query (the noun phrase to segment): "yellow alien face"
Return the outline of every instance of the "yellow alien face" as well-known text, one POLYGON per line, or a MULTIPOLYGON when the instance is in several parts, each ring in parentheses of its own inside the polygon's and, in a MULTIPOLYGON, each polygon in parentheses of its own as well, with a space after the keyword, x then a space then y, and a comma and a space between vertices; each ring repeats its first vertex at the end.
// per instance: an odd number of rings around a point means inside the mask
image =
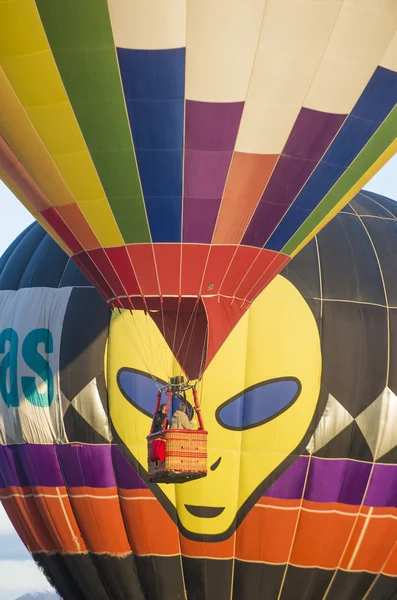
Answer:
MULTIPOLYGON (((236 519, 245 510, 248 500, 265 480, 286 461, 302 441, 311 423, 319 396, 321 375, 321 355, 319 334, 313 314, 298 290, 285 278, 278 276, 256 300, 231 333, 208 367, 198 387, 205 427, 208 431, 208 474, 206 478, 182 484, 153 486, 153 491, 163 503, 176 508, 181 529, 187 537, 205 536, 209 539, 222 539, 231 534, 236 526, 236 519)), ((147 371, 166 382, 170 375, 180 374, 180 368, 154 322, 142 312, 126 313, 113 317, 109 339, 107 364, 110 414, 118 435, 144 470, 147 466, 147 446, 146 437, 150 430, 151 418, 144 404, 144 397, 149 398, 150 406, 154 406, 157 389, 147 371), (132 397, 139 388, 143 392, 132 397)))

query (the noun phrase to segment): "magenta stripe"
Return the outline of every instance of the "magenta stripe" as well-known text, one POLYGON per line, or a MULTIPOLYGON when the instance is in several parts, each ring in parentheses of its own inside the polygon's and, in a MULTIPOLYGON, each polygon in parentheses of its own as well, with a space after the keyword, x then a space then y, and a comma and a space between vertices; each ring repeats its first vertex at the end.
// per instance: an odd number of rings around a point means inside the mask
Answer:
POLYGON ((233 152, 244 105, 244 102, 230 103, 211 103, 191 101, 186 101, 184 183, 183 242, 209 243, 211 240, 233 152))
POLYGON ((264 245, 304 185, 310 177, 316 166, 337 133, 347 116, 325 113, 306 108, 302 108, 300 112, 275 169, 241 243, 260 247, 264 245))

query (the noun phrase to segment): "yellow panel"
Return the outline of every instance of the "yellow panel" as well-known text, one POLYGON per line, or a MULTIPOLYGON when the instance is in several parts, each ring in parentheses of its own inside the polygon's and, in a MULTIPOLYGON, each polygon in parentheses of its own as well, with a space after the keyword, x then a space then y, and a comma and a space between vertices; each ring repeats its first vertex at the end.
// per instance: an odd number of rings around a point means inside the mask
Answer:
POLYGON ((354 196, 364 188, 364 187, 376 174, 397 152, 397 138, 379 158, 375 161, 371 167, 357 182, 349 191, 335 206, 329 214, 315 227, 310 234, 294 251, 291 255, 292 258, 297 255, 300 250, 337 214, 347 203, 351 201, 354 196))
POLYGON ((186 0, 148 0, 109 0, 109 8, 111 17, 113 34, 116 47, 149 50, 184 48, 186 44, 186 0))
MULTIPOLYGON (((89 200, 107 202, 106 196, 69 101, 46 38, 34 0, 10 0, 5 2, 0 2, 0 62, 11 85, 15 91, 39 136, 49 152, 75 200, 79 203, 89 200)), ((49 195, 54 206, 64 204, 63 197, 56 194, 49 195)), ((115 246, 122 243, 120 234, 113 233, 109 236, 115 246)), ((110 223, 115 221, 109 207, 108 218, 110 223)), ((101 235, 94 231, 102 245, 101 235)))
MULTIPOLYGON (((191 533, 217 535, 227 530, 234 521, 237 511, 257 488, 295 449, 304 437, 312 420, 319 396, 321 377, 321 347, 316 321, 307 303, 292 283, 278 275, 255 301, 249 310, 236 326, 207 369, 198 389, 205 426, 208 431, 208 468, 220 458, 220 462, 215 471, 208 470, 208 477, 177 486, 161 485, 161 490, 176 507, 181 524, 191 533), (270 420, 242 432, 228 429, 216 418, 217 407, 250 387, 273 379, 296 377, 301 383, 301 392, 290 407, 270 420), (187 511, 186 505, 200 505, 224 508, 217 517, 209 519, 196 518, 187 511)), ((150 429, 151 419, 130 403, 122 394, 117 383, 117 374, 120 368, 127 367, 147 371, 146 363, 150 363, 152 373, 166 379, 171 373, 161 365, 172 363, 172 355, 152 320, 141 312, 134 312, 133 316, 124 310, 123 317, 131 323, 130 329, 122 326, 121 317, 112 317, 107 360, 110 415, 118 434, 144 469, 148 468, 146 438, 150 429), (132 324, 135 318, 142 322, 146 318, 147 329, 142 326, 140 333, 132 324)), ((157 390, 153 384, 153 395, 157 390)))
POLYGON ((79 203, 79 206, 82 212, 100 243, 103 247, 107 247, 124 245, 124 242, 122 238, 116 222, 107 200, 97 200, 99 201, 83 202, 79 203))
POLYGON ((3 70, 0 67, 0 133, 17 156, 43 192, 51 200, 53 205, 57 206, 74 203, 74 199, 42 142, 29 119, 8 81, 3 70))

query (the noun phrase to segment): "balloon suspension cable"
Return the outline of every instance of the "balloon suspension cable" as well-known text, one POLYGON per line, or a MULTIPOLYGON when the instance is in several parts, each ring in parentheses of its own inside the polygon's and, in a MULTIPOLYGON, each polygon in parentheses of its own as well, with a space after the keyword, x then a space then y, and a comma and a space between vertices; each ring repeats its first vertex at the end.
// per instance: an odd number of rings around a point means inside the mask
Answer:
POLYGON ((154 429, 155 421, 156 416, 159 411, 160 407, 161 397, 162 394, 160 390, 159 390, 157 394, 155 410, 153 416, 152 424, 150 432, 150 434, 152 434, 154 429))
MULTIPOLYGON (((200 431, 204 429, 204 425, 196 387, 196 383, 194 384, 186 383, 183 376, 170 377, 170 382, 166 385, 162 386, 159 390, 160 398, 163 391, 167 389, 167 415, 171 406, 171 399, 173 395, 182 399, 187 407, 186 392, 192 390, 194 402, 194 406, 198 419, 200 431)), ((156 413, 158 412, 159 408, 156 403, 156 413)))
MULTIPOLYGON (((119 314, 121 317, 121 322, 127 335, 127 337, 131 345, 134 349, 141 360, 148 374, 149 374, 157 388, 160 389, 160 385, 143 353, 136 341, 140 336, 138 334, 138 324, 135 316, 133 312, 129 311, 134 322, 135 327, 137 331, 133 332, 129 319, 127 319, 125 314, 126 310, 119 307, 114 307, 113 311, 118 310, 119 314)), ((147 314, 145 314, 145 320, 151 317, 147 314)), ((153 352, 152 344, 150 344, 151 352, 153 352)), ((153 362, 153 355, 152 360, 153 362)))

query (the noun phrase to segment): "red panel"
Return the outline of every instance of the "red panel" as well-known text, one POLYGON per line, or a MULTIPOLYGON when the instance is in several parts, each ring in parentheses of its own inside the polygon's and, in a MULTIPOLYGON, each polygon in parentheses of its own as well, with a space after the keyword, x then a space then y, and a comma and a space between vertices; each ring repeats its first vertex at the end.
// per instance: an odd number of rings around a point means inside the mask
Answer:
POLYGON ((127 295, 126 291, 122 285, 120 280, 112 264, 103 249, 99 247, 99 249, 92 250, 87 252, 104 278, 108 283, 111 288, 115 293, 114 296, 123 296, 127 295))
POLYGON ((117 295, 112 291, 112 290, 88 255, 84 252, 72 257, 72 259, 80 269, 87 277, 93 284, 102 296, 107 300, 117 295))
POLYGON ((269 268, 272 273, 273 263, 277 266, 279 264, 278 253, 271 251, 272 250, 261 249, 256 259, 238 287, 235 292, 235 295, 240 298, 246 298, 247 295, 258 282, 265 275, 269 268))
POLYGON ((143 295, 148 295, 159 296, 159 291, 152 244, 131 244, 126 246, 129 255, 138 281, 143 295))
POLYGON ((234 296, 237 289, 246 275, 260 251, 256 248, 252 247, 240 246, 237 251, 228 270, 224 281, 220 289, 220 293, 227 296, 234 296))
POLYGON ((40 213, 43 217, 71 250, 75 254, 80 252, 84 249, 55 209, 51 207, 45 210, 40 213))
POLYGON ((286 265, 290 261, 290 257, 279 253, 264 274, 259 279, 252 289, 245 294, 247 299, 251 302, 261 293, 270 282, 286 265))
POLYGON ((161 295, 180 295, 180 275, 181 253, 181 244, 153 244, 159 282, 160 292, 161 295))
POLYGON ((237 246, 211 246, 207 265, 202 286, 201 293, 202 295, 211 294, 217 294, 222 281, 236 251, 237 246))
POLYGON ((247 309, 249 305, 247 303, 242 307, 240 302, 230 300, 221 296, 219 297, 207 297, 202 299, 207 313, 208 323, 208 337, 207 354, 205 367, 207 367, 217 352, 247 309))
POLYGON ((202 244, 182 244, 182 262, 181 293, 183 295, 189 295, 198 296, 209 251, 211 246, 202 244))
POLYGON ((133 296, 140 295, 140 291, 139 284, 134 273, 130 259, 125 246, 109 248, 104 249, 108 257, 119 277, 124 287, 128 294, 133 296))

